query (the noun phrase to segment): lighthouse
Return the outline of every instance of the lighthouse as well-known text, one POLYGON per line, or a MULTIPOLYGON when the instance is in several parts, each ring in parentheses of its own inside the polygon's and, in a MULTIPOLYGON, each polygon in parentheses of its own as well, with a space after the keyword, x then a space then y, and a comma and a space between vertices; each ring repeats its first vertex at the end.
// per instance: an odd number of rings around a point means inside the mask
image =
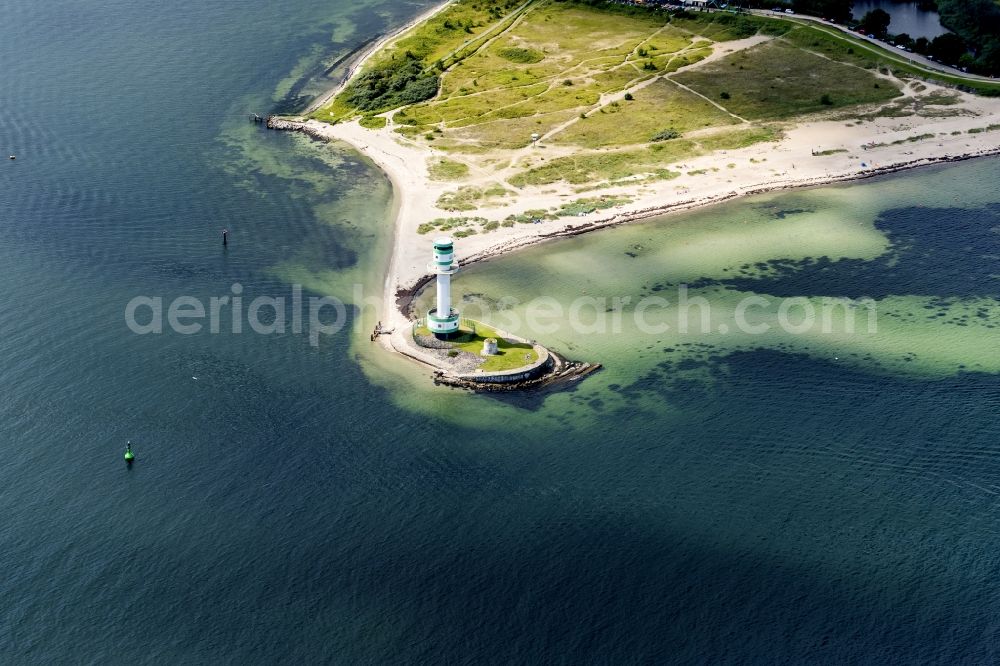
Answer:
POLYGON ((433 260, 428 266, 428 270, 436 276, 437 295, 436 302, 436 307, 427 312, 427 328, 439 338, 445 338, 459 330, 459 312, 451 307, 450 278, 458 271, 459 267, 454 255, 453 238, 445 236, 435 238, 433 260))

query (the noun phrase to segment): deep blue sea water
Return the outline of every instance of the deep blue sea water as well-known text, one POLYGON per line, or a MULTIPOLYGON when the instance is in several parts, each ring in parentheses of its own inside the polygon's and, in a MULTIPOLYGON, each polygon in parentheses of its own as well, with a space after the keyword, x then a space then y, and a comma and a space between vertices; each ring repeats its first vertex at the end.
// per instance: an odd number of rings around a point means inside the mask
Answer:
POLYGON ((783 295, 868 295, 885 301, 887 339, 836 356, 823 343, 632 340, 609 334, 575 338, 560 331, 542 341, 607 367, 572 391, 499 400, 435 388, 424 374, 369 348, 364 329, 339 333, 313 348, 305 335, 133 335, 124 323, 124 306, 133 296, 225 295, 239 282, 247 295, 283 295, 297 279, 312 293, 339 293, 355 281, 377 292, 391 226, 391 190, 385 178, 356 153, 252 126, 246 114, 294 108, 323 87, 322 70, 353 47, 420 12, 428 3, 322 1, 176 3, 7 0, 0 25, 0 155, 18 154, 0 170, 0 663, 992 663, 1000 651, 1000 460, 999 307, 1000 161, 978 161, 854 185, 742 202, 704 213, 549 244, 475 269, 456 280, 456 293, 530 297, 542 286, 560 298, 587 289, 638 294, 684 278, 710 289, 783 295), (751 242, 780 223, 807 230, 799 243, 810 250, 752 271, 770 244, 751 242), (710 267, 705 256, 657 255, 724 237, 738 255, 710 267), (761 230, 734 244, 726 220, 746 216, 761 230), (120 455, 126 439, 135 442, 139 461, 127 470, 120 455), (582 264, 580 257, 620 268, 606 277, 582 264), (973 315, 956 318, 946 305, 972 302, 973 315), (228 250, 218 242, 222 227, 232 231, 228 250))

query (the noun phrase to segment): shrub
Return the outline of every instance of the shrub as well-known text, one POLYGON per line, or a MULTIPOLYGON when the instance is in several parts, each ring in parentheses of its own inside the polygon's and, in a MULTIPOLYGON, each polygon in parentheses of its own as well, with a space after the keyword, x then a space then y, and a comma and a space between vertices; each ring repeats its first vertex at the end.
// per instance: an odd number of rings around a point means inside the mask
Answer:
POLYGON ((731 98, 731 94, 726 91, 722 91, 720 94, 720 98, 724 100, 728 100, 731 98))
POLYGON ((380 116, 366 115, 359 120, 359 124, 363 127, 370 129, 381 129, 385 127, 387 123, 386 119, 380 116))
POLYGON ((346 101, 360 111, 379 112, 427 100, 436 96, 439 84, 439 77, 435 74, 425 74, 418 58, 408 52, 402 62, 392 62, 362 74, 353 82, 345 93, 346 101))
POLYGON ((630 93, 626 93, 624 96, 624 100, 628 101, 632 101, 634 100, 634 96, 630 93))
POLYGON ((534 49, 517 47, 507 47, 499 50, 498 54, 503 58, 516 63, 530 64, 539 62, 544 59, 544 54, 534 49))
POLYGON ((763 23, 760 29, 760 33, 769 36, 781 36, 787 33, 793 26, 786 21, 768 20, 763 23))
POLYGON ((823 94, 820 99, 820 103, 823 105, 829 106, 833 105, 833 101, 829 94, 823 94))
POLYGON ((745 17, 726 14, 718 14, 714 17, 712 22, 718 25, 725 26, 728 32, 735 38, 748 38, 758 33, 758 24, 745 17))
POLYGON ((679 138, 682 135, 678 131, 672 128, 671 128, 660 131, 650 138, 650 142, 656 142, 679 138))
POLYGON ((434 180, 445 181, 454 180, 466 177, 469 172, 467 164, 446 159, 440 159, 428 165, 429 176, 434 180))

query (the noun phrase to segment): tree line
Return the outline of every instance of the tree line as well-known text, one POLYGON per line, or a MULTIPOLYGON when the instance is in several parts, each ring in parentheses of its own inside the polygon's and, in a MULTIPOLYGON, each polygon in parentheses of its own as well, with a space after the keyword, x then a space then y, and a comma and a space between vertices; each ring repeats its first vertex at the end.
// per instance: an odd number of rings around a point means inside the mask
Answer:
MULTIPOLYGON (((859 25, 864 32, 897 44, 950 65, 961 67, 973 72, 992 75, 1000 75, 1000 6, 993 0, 921 0, 918 4, 922 10, 938 10, 943 26, 953 31, 931 39, 920 37, 914 38, 905 33, 891 33, 891 16, 882 9, 875 9, 861 17, 859 25)), ((853 0, 791 0, 791 6, 797 12, 830 19, 841 23, 854 24, 852 14, 853 0)))
POLYGON ((1000 6, 991 0, 936 0, 942 24, 962 38, 968 51, 959 56, 959 64, 967 67, 972 71, 993 75, 1000 75, 1000 6))

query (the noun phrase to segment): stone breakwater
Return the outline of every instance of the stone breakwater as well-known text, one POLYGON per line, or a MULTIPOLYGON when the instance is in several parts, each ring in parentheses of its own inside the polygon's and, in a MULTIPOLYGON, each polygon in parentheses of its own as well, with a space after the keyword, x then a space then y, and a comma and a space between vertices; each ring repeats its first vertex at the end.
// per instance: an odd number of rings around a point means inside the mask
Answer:
POLYGON ((290 119, 277 116, 268 116, 266 125, 268 129, 290 131, 297 131, 302 132, 316 139, 324 141, 329 141, 329 139, 302 120, 290 119))
POLYGON ((433 379, 435 384, 467 389, 479 392, 501 392, 523 390, 568 383, 582 378, 600 369, 600 364, 570 361, 542 346, 505 332, 497 331, 498 336, 513 342, 532 344, 539 359, 530 365, 505 371, 483 372, 467 365, 461 357, 468 354, 462 354, 453 358, 447 355, 447 351, 436 347, 427 347, 414 338, 412 324, 394 331, 390 340, 391 347, 397 352, 433 369, 433 379))
POLYGON ((516 376, 505 376, 503 381, 497 381, 496 377, 488 375, 482 376, 463 375, 459 376, 450 375, 442 371, 434 372, 434 384, 467 389, 476 392, 504 392, 543 388, 577 381, 601 369, 601 364, 570 361, 549 350, 547 359, 536 370, 520 373, 516 376))

